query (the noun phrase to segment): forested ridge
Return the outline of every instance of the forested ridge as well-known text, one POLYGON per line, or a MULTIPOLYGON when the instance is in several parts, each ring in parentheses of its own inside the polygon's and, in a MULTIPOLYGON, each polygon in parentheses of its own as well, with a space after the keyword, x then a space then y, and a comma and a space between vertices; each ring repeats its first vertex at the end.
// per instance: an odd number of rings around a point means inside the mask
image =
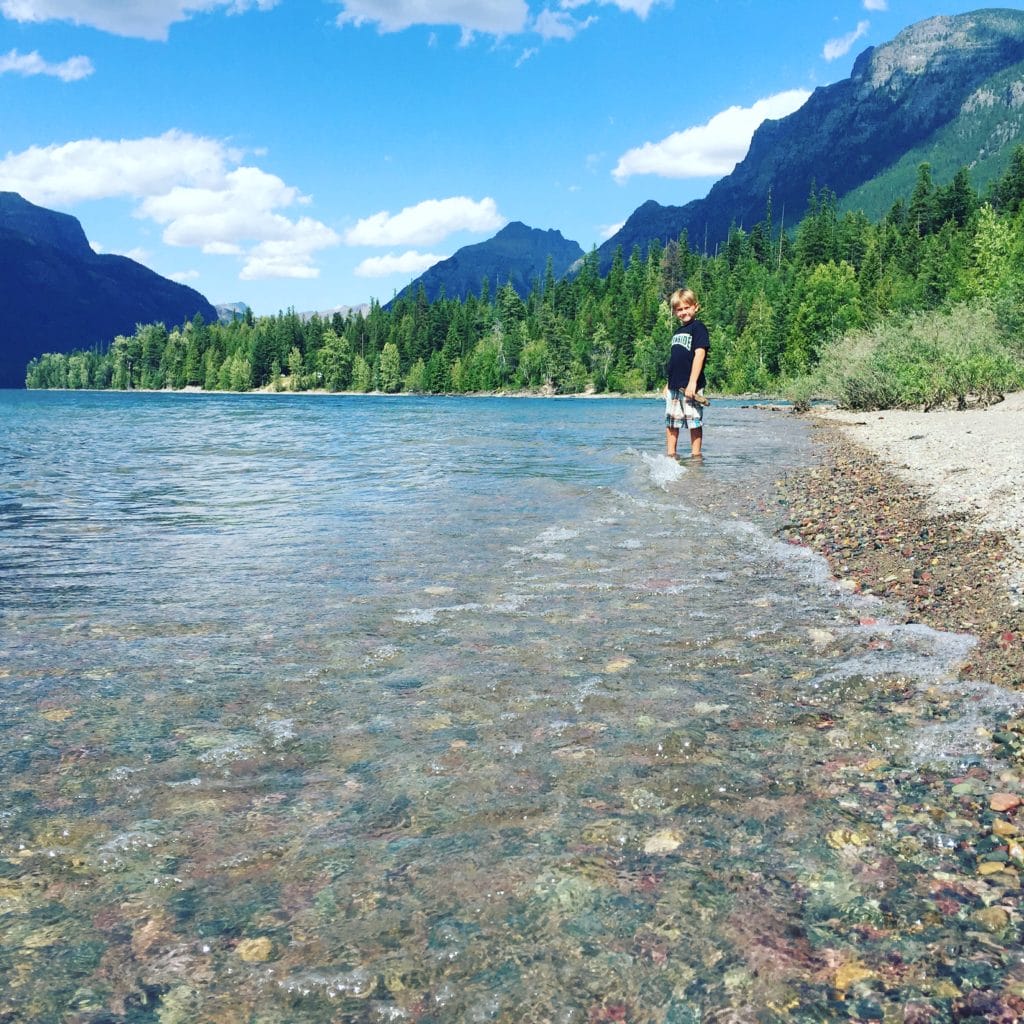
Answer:
POLYGON ((479 296, 428 302, 423 291, 385 307, 374 301, 368 312, 303 319, 293 311, 255 318, 251 313, 231 323, 206 323, 199 317, 180 326, 140 325, 132 336, 117 336, 107 349, 44 355, 28 364, 25 383, 31 388, 182 389, 248 391, 252 389, 456 393, 534 390, 550 393, 645 392, 661 386, 673 325, 666 298, 678 286, 695 289, 711 333, 708 387, 723 394, 833 391, 850 405, 923 404, 1009 388, 1024 382, 1024 147, 1017 147, 1005 175, 979 196, 963 168, 945 186, 934 183, 929 164, 920 164, 914 190, 874 224, 861 212, 840 213, 829 189, 812 187, 807 215, 791 232, 774 223, 770 201, 763 220, 748 230, 736 226, 715 253, 700 253, 686 237, 616 256, 608 275, 599 276, 596 249, 584 257, 578 274, 557 280, 549 267, 524 300, 508 282, 493 291, 485 279, 479 296), (905 394, 878 397, 877 371, 887 362, 905 394), (955 382, 935 383, 936 362, 961 375, 955 382))

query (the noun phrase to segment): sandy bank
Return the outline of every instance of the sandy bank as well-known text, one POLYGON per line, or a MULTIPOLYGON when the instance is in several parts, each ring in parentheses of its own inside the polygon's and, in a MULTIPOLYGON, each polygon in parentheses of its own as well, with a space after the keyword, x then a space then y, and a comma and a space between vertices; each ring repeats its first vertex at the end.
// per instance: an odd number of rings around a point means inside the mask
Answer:
POLYGON ((942 410, 929 412, 893 411, 854 413, 832 409, 816 409, 815 416, 841 427, 844 434, 877 455, 896 476, 914 487, 935 514, 968 513, 979 529, 1004 534, 1013 555, 1002 568, 1018 601, 1024 601, 1024 392, 1019 392, 988 408, 962 411, 942 410))

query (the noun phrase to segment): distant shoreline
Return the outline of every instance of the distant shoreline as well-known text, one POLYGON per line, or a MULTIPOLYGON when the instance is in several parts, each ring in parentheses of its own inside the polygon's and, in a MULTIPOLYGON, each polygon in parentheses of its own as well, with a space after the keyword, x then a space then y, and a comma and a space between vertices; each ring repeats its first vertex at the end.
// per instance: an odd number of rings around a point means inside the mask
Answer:
MULTIPOLYGON (((345 397, 418 398, 535 398, 599 400, 616 399, 658 400, 664 396, 661 390, 643 393, 623 392, 582 392, 563 394, 539 390, 452 392, 436 392, 330 391, 325 389, 277 390, 265 387, 248 391, 209 390, 196 386, 181 388, 148 389, 144 388, 121 389, 107 388, 11 388, 7 390, 72 393, 183 395, 223 396, 227 395, 345 397)), ((711 397, 712 402, 721 401, 742 402, 757 406, 789 408, 790 402, 778 396, 751 394, 734 395, 718 394, 711 397)))

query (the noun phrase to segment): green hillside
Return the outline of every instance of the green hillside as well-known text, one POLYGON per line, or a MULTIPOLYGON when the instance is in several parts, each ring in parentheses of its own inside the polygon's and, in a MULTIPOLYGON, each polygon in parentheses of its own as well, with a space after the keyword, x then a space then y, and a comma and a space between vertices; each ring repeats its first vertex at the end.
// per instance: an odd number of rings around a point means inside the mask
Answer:
POLYGON ((891 167, 841 197, 838 202, 839 211, 862 211, 873 221, 884 216, 898 199, 908 197, 914 188, 920 163, 930 163, 933 181, 938 185, 947 184, 963 166, 968 169, 973 187, 982 194, 1007 171, 1014 146, 1024 138, 1024 60, 994 75, 980 86, 964 104, 959 115, 923 143, 909 150, 891 167))

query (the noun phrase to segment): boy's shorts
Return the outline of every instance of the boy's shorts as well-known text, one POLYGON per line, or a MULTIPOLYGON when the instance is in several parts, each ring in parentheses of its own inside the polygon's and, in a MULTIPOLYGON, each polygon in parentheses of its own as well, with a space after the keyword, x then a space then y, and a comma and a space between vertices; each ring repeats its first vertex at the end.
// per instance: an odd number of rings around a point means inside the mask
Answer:
MULTIPOLYGON (((670 391, 669 395, 666 400, 666 426, 673 429, 681 429, 684 425, 690 429, 696 429, 702 427, 702 416, 703 410, 701 406, 686 399, 684 389, 675 389, 670 391)), ((702 389, 698 394, 704 394, 702 389)))

